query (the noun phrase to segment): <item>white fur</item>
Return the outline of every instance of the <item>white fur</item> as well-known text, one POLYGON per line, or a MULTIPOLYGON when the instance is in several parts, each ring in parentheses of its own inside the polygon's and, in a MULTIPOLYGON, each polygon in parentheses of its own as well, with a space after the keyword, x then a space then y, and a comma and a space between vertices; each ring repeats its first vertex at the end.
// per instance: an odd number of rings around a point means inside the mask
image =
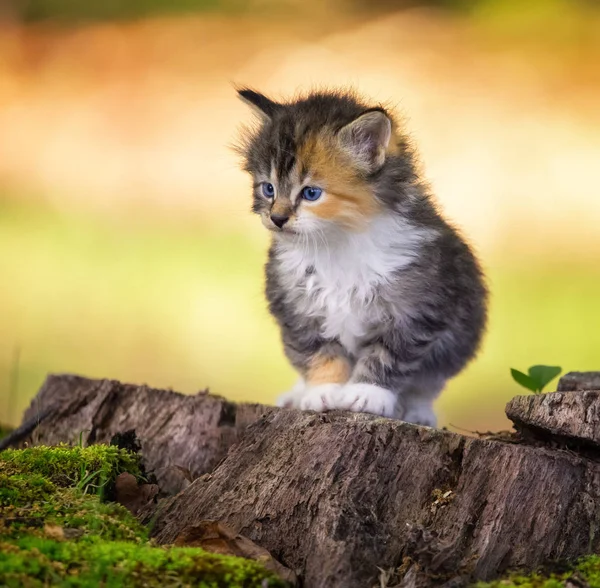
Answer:
POLYGON ((414 258, 420 245, 428 234, 407 224, 403 219, 392 216, 379 217, 371 220, 367 230, 358 233, 337 228, 331 223, 304 216, 293 227, 301 233, 291 237, 285 236, 277 241, 280 277, 288 293, 288 298, 302 313, 323 318, 322 336, 327 339, 338 339, 351 354, 355 353, 362 338, 370 326, 387 318, 378 311, 379 305, 371 304, 378 293, 377 287, 389 280, 393 272, 407 266, 414 258), (304 280, 308 268, 314 268, 314 273, 304 280))
POLYGON ((344 385, 338 384, 324 384, 312 387, 307 387, 299 402, 296 406, 303 410, 311 410, 319 412, 334 410, 347 410, 355 412, 365 412, 388 417, 394 416, 396 407, 396 397, 394 393, 378 386, 370 384, 357 383, 344 385))
POLYGON ((342 385, 338 384, 323 384, 307 388, 305 393, 300 401, 299 408, 303 410, 312 410, 320 412, 330 410, 334 410, 338 408, 335 403, 335 400, 342 385))
MULTIPOLYGON (((365 412, 387 417, 397 416, 397 397, 393 392, 372 384, 358 383, 342 385, 338 384, 325 384, 311 387, 307 387, 305 382, 301 377, 291 390, 280 397, 277 403, 279 407, 296 408, 320 412, 332 410, 347 410, 355 412, 365 412)), ((445 384, 442 380, 431 380, 420 384, 427 385, 427 389, 413 389, 403 398, 405 406, 404 414, 400 413, 403 421, 431 427, 436 427, 437 419, 433 409, 433 402, 445 384)))
POLYGON ((355 412, 367 412, 389 417, 394 416, 396 408, 396 395, 388 390, 372 384, 321 384, 317 386, 307 386, 301 377, 291 390, 280 397, 277 402, 277 406, 322 412, 330 410, 349 410, 355 412))
POLYGON ((424 399, 419 401, 414 400, 404 414, 402 420, 409 423, 417 424, 432 427, 436 427, 437 423, 437 418, 434 412, 431 399, 424 399))
MULTIPOLYGON (((397 399, 394 393, 376 385, 360 383, 342 385, 338 384, 327 384, 311 387, 307 387, 305 382, 301 377, 291 390, 281 396, 278 400, 277 405, 282 407, 295 408, 320 412, 331 410, 347 410, 357 412, 365 412, 387 417, 397 416, 397 399)), ((444 387, 445 381, 439 378, 418 382, 418 388, 411 389, 403 399, 405 407, 404 414, 400 413, 403 421, 426 426, 433 427, 437 426, 437 418, 433 409, 433 402, 444 387)))
POLYGON ((299 408, 301 399, 303 398, 307 390, 306 384, 303 378, 299 378, 292 388, 288 392, 281 394, 277 400, 276 405, 280 407, 293 408, 299 408))
POLYGON ((364 412, 392 418, 395 414, 397 398, 395 394, 389 390, 376 385, 363 383, 346 384, 335 393, 334 401, 336 409, 347 410, 355 412, 364 412))

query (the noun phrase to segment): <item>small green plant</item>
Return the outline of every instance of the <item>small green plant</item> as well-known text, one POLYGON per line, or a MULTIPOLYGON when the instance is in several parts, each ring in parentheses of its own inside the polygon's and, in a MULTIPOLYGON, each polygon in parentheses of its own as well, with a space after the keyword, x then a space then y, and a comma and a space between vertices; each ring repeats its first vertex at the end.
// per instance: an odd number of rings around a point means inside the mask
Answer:
POLYGON ((529 368, 527 374, 513 368, 511 368, 511 374, 513 378, 517 383, 531 391, 535 394, 541 394, 544 387, 562 372, 562 368, 558 366, 535 365, 529 368))

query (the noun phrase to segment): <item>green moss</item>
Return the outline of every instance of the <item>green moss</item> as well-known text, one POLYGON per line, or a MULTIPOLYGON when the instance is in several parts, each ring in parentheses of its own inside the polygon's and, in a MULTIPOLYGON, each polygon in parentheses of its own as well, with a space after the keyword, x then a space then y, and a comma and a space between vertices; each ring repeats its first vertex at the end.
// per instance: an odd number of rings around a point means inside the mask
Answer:
POLYGON ((168 548, 155 546, 148 540, 147 531, 123 506, 102 500, 101 493, 123 470, 139 476, 138 456, 116 447, 94 446, 88 448, 60 446, 9 450, 0 453, 0 585, 9 587, 66 586, 96 587, 100 585, 115 586, 199 586, 203 588, 222 587, 286 586, 258 563, 244 559, 211 554, 197 548, 168 548))
POLYGON ((480 582, 474 585, 475 588, 561 588, 565 586, 569 578, 576 578, 583 586, 586 582, 590 588, 600 588, 600 556, 593 555, 582 558, 572 564, 571 568, 566 571, 551 573, 538 572, 526 576, 516 573, 512 574, 505 578, 491 582, 480 582))
POLYGON ((27 585, 32 587, 54 585, 89 587, 103 585, 114 587, 126 586, 199 586, 203 588, 216 587, 260 587, 264 579, 270 587, 285 585, 268 574, 257 562, 232 557, 210 554, 196 548, 164 548, 127 542, 94 540, 61 542, 32 536, 27 536, 16 542, 5 544, 0 543, 0 584, 12 587, 27 585))
POLYGON ((20 450, 6 450, 0 454, 0 475, 11 475, 17 473, 25 475, 33 474, 39 476, 59 486, 66 487, 73 486, 86 493, 91 490, 100 493, 122 472, 126 471, 140 477, 138 458, 133 454, 113 446, 97 445, 84 448, 61 445, 56 447, 39 446, 20 450))

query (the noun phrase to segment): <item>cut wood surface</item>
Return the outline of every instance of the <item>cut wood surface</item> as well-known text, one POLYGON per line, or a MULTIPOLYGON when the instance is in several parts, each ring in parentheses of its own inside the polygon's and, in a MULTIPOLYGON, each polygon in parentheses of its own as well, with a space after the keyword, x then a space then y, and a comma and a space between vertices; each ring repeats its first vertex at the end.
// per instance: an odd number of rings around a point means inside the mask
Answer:
MULTIPOLYGON (((269 551, 279 562, 298 573, 306 588, 370 588, 379 585, 380 570, 403 569, 402 587, 459 586, 478 579, 493 578, 509 568, 533 569, 549 560, 569 559, 600 550, 600 460, 588 450, 584 454, 543 445, 485 440, 368 415, 335 412, 320 414, 253 405, 239 405, 205 394, 190 396, 107 380, 90 380, 73 376, 50 376, 25 416, 26 422, 49 408, 50 412, 28 440, 41 443, 76 442, 80 432, 84 442, 106 442, 115 434, 135 429, 147 470, 154 470, 163 491, 179 493, 160 502, 152 532, 159 543, 172 543, 188 528, 214 520, 269 551), (180 468, 188 468, 194 481, 183 483, 180 468)), ((512 402, 528 405, 545 395, 512 402)), ((586 410, 585 419, 597 422, 597 413, 586 410)), ((586 403, 588 392, 569 395, 586 403)))
POLYGON ((567 391, 590 390, 600 390, 600 372, 569 372, 560 379, 557 387, 557 391, 567 391))
POLYGON ((515 397, 507 404, 506 413, 517 429, 523 432, 530 432, 544 436, 551 435, 565 439, 600 446, 600 391, 574 391, 570 392, 559 392, 515 397))

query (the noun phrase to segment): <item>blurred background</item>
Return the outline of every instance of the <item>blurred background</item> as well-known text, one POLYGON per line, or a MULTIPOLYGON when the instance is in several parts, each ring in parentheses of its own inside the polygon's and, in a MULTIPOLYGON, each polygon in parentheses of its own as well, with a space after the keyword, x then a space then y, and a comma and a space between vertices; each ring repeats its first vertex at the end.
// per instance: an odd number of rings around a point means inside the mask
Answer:
POLYGON ((237 100, 232 84, 249 84, 279 99, 316 85, 351 85, 370 99, 394 105, 419 148, 424 171, 445 213, 462 229, 479 252, 488 274, 492 294, 490 328, 479 358, 454 380, 438 403, 440 423, 477 431, 505 428, 504 404, 521 389, 509 378, 511 366, 523 370, 536 363, 562 366, 564 371, 600 369, 600 7, 595 0, 448 0, 407 2, 387 0, 0 0, 0 421, 15 425, 48 372, 73 372, 92 377, 107 377, 192 393, 205 388, 235 400, 271 402, 294 381, 263 298, 262 271, 269 236, 250 211, 250 185, 230 147, 241 124, 251 117, 247 107, 237 100))

